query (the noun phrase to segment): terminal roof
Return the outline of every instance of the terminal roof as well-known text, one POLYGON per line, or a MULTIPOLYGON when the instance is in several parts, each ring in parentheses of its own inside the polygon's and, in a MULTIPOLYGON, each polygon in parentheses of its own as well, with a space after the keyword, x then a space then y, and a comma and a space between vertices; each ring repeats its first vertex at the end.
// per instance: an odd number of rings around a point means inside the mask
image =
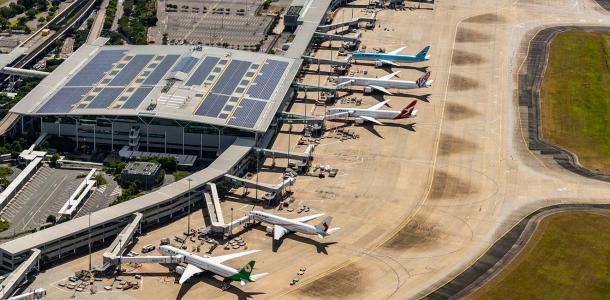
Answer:
POLYGON ((29 115, 69 115, 76 116, 89 115, 154 117, 238 128, 251 131, 265 132, 288 90, 298 71, 299 65, 294 59, 265 54, 212 47, 151 45, 137 46, 131 45, 117 46, 83 45, 13 108, 12 112, 29 115))

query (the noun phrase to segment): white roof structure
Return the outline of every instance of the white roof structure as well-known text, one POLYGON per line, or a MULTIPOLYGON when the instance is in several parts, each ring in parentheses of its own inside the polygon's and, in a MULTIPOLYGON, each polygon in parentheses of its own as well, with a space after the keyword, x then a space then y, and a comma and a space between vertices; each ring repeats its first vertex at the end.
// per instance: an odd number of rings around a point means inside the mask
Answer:
POLYGON ((266 130, 294 79, 300 66, 294 59, 266 54, 211 47, 191 46, 142 45, 106 46, 86 44, 82 46, 15 106, 10 112, 27 115, 66 115, 81 116, 86 115, 154 117, 237 128, 250 131, 262 132, 266 130))

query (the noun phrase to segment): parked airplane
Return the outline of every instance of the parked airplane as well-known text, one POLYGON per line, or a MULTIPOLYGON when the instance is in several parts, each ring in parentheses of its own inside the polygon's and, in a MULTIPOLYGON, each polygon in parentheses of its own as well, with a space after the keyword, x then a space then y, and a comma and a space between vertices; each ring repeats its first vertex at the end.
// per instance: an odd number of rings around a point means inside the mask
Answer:
POLYGON ((252 211, 248 213, 256 220, 268 223, 273 225, 273 227, 268 227, 267 230, 270 234, 272 232, 274 236, 274 240, 279 240, 286 234, 292 232, 297 232, 310 235, 318 235, 321 239, 339 230, 341 228, 329 228, 333 217, 328 217, 322 222, 315 226, 305 223, 323 215, 323 213, 292 219, 282 217, 259 211, 252 211))
POLYGON ((213 257, 207 256, 201 256, 167 245, 163 245, 159 247, 159 251, 163 256, 140 256, 130 257, 122 256, 118 259, 124 263, 162 263, 177 264, 186 263, 186 267, 176 266, 176 272, 181 275, 178 283, 182 284, 194 275, 206 271, 222 276, 228 281, 239 281, 242 286, 249 282, 253 282, 267 275, 266 273, 251 275, 255 262, 251 261, 239 270, 223 265, 223 262, 260 251, 261 250, 254 250, 213 257))
POLYGON ((385 125, 381 122, 377 119, 399 119, 412 118, 416 116, 417 112, 415 108, 417 102, 415 99, 401 111, 381 110, 379 109, 391 100, 387 100, 365 109, 359 108, 332 108, 328 110, 328 113, 325 118, 328 119, 338 119, 346 117, 355 117, 357 123, 362 123, 366 121, 372 122, 379 125, 385 125))
POLYGON ((356 61, 358 60, 375 61, 375 67, 381 67, 385 65, 398 66, 397 62, 411 63, 427 61, 431 58, 427 54, 431 46, 427 46, 416 55, 402 55, 398 54, 407 47, 402 47, 393 51, 386 53, 362 52, 356 52, 352 53, 348 60, 349 61, 353 60, 356 61))
POLYGON ((431 74, 430 72, 426 72, 425 74, 415 81, 395 80, 390 79, 401 71, 398 71, 378 78, 355 77, 347 76, 336 76, 330 77, 331 81, 335 81, 337 89, 352 85, 359 86, 364 86, 365 88, 364 92, 369 94, 373 90, 377 90, 389 95, 393 94, 387 89, 390 88, 406 89, 427 88, 431 87, 433 80, 428 80, 431 74))
POLYGON ((184 268, 180 266, 176 267, 176 272, 182 275, 179 281, 180 285, 194 275, 204 271, 208 271, 221 276, 229 280, 239 281, 242 286, 247 284, 247 282, 253 282, 267 275, 269 273, 263 273, 255 275, 251 275, 255 262, 256 261, 251 261, 238 271, 238 270, 222 264, 223 262, 260 251, 261 250, 253 250, 214 257, 204 257, 167 245, 159 246, 159 252, 165 255, 172 256, 183 256, 187 266, 184 268))

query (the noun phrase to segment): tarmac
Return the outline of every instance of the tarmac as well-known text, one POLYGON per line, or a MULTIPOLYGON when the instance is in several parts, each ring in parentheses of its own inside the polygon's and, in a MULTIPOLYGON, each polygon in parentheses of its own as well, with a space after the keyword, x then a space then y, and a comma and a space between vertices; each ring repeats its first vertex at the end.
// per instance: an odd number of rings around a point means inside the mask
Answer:
MULTIPOLYGON (((270 272, 269 276, 243 287, 236 285, 223 293, 219 288, 220 278, 203 275, 180 286, 174 283, 175 276, 159 265, 141 266, 144 277, 141 290, 112 293, 114 299, 247 299, 411 299, 424 297, 453 279, 473 264, 500 238, 531 213, 543 207, 566 203, 610 203, 608 183, 583 177, 563 168, 551 157, 528 149, 527 114, 520 113, 517 96, 518 76, 526 57, 529 42, 538 31, 549 26, 585 25, 602 26, 610 22, 609 14, 593 0, 506 0, 488 1, 454 0, 421 5, 422 9, 403 11, 383 10, 378 13, 378 28, 363 32, 362 40, 367 49, 382 47, 389 51, 407 45, 405 52, 417 52, 428 44, 432 46, 430 62, 397 68, 401 79, 417 79, 428 65, 434 81, 431 89, 401 91, 390 97, 389 109, 400 109, 413 99, 418 99, 418 118, 392 122, 382 126, 329 123, 328 127, 343 126, 360 137, 340 140, 332 132, 316 146, 314 164, 329 165, 340 170, 336 177, 299 176, 291 190, 295 198, 292 208, 307 205, 313 209, 310 213, 323 212, 334 217, 333 225, 343 229, 324 239, 291 234, 277 247, 261 228, 239 232, 250 248, 264 250, 243 260, 229 261, 228 265, 238 268, 248 259, 256 260, 255 272, 270 272), (295 275, 300 267, 308 267, 303 277, 295 275), (287 282, 296 276, 301 280, 293 286, 287 282)), ((83 257, 57 266, 39 275, 30 286, 48 288, 48 299, 65 299, 69 294, 56 287, 56 282, 87 266, 87 258, 83 257)), ((284 125, 273 145, 273 149, 303 152, 305 145, 297 145, 301 127, 284 125)), ((134 249, 183 232, 186 220, 182 219, 142 236, 134 249)), ((322 115, 324 107, 314 105, 317 92, 309 92, 306 99, 301 91, 290 112, 322 115)), ((248 197, 222 202, 224 216, 238 218, 254 206, 248 197)), ((286 161, 277 159, 275 168, 267 160, 259 177, 260 182, 278 183, 286 161)), ((359 7, 348 8, 336 12, 335 23, 347 18, 370 15, 359 7)), ((302 83, 329 85, 324 74, 329 68, 323 65, 321 76, 309 71, 302 83)), ((380 100, 379 96, 362 96, 360 88, 353 88, 351 95, 362 99, 361 107, 371 106, 380 100)), ((367 71, 367 76, 380 76, 390 71, 357 64, 352 71, 367 71)), ((336 45, 319 49, 315 56, 326 58, 336 55, 336 45)), ((106 299, 104 292, 93 295, 80 293, 78 299, 106 299)), ((294 212, 274 210, 276 214, 292 217, 302 216, 294 212)), ((222 254, 226 251, 219 247, 212 255, 222 254)), ((192 218, 202 217, 199 211, 192 218)))

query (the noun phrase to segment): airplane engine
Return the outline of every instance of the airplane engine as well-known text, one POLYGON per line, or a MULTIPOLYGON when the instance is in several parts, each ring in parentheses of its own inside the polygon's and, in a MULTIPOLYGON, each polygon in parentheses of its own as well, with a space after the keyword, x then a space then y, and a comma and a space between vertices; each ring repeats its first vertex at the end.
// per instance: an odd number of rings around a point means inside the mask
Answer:
POLYGON ((185 269, 185 268, 181 266, 177 266, 175 269, 175 272, 180 275, 182 275, 184 273, 185 269))
POLYGON ((269 234, 273 234, 274 228, 271 226, 266 226, 266 233, 269 234))
POLYGON ((372 88, 368 87, 365 87, 364 89, 364 93, 367 94, 371 93, 372 92, 372 88))
POLYGON ((356 118, 355 121, 355 123, 360 125, 364 123, 364 119, 360 118, 356 118))
POLYGON ((384 62, 378 61, 375 62, 375 67, 383 67, 384 64, 382 63, 384 62))

